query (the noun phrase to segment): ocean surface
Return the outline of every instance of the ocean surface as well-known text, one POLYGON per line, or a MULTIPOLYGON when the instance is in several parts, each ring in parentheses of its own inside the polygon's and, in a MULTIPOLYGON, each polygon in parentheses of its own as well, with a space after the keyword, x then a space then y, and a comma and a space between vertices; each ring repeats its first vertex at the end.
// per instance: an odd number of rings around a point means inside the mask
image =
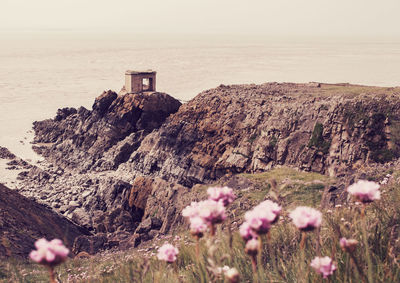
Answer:
POLYGON ((29 147, 33 135, 31 130, 33 121, 54 117, 58 108, 84 106, 90 109, 94 99, 104 91, 110 89, 118 92, 124 84, 124 73, 126 69, 139 70, 153 69, 157 71, 157 90, 167 93, 183 101, 189 100, 202 91, 223 84, 261 83, 274 81, 281 82, 308 82, 313 81, 333 83, 346 82, 357 84, 385 86, 400 86, 400 40, 348 39, 292 39, 248 36, 164 35, 96 34, 71 32, 0 32, 0 144, 23 158, 36 160, 38 158, 29 147))

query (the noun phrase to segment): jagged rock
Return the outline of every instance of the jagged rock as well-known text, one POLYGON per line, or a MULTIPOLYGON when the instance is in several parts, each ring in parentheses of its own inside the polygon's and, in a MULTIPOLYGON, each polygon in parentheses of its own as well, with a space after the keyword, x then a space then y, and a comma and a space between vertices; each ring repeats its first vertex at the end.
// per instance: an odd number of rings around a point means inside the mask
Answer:
POLYGON ((146 134, 159 127, 171 113, 176 112, 181 105, 179 101, 164 93, 138 94, 127 94, 119 96, 114 92, 108 91, 97 97, 93 105, 92 111, 82 108, 78 110, 71 108, 60 109, 55 118, 34 123, 35 138, 34 143, 51 143, 47 146, 36 147, 36 150, 45 156, 54 163, 67 168, 78 167, 84 172, 94 166, 105 169, 114 168, 126 160, 135 149, 146 134), (99 161, 110 148, 114 148, 109 155, 114 156, 111 160, 104 158, 101 162, 99 161), (129 141, 119 143, 136 132, 140 134, 131 136, 129 141))
POLYGON ((54 119, 56 121, 60 121, 64 119, 73 114, 76 114, 77 112, 78 111, 74 108, 68 108, 68 107, 66 108, 58 109, 56 116, 54 119))
POLYGON ((86 252, 90 254, 94 254, 102 250, 104 250, 108 248, 108 240, 106 235, 102 234, 98 234, 93 236, 80 236, 76 238, 73 244, 72 253, 77 254, 81 252, 86 252))
POLYGON ((7 148, 0 146, 0 158, 3 159, 14 159, 16 156, 7 149, 7 148))
POLYGON ((187 104, 185 104, 158 129, 145 137, 137 150, 133 152, 128 162, 121 164, 118 170, 127 174, 157 177, 189 187, 195 184, 213 182, 228 173, 261 172, 279 165, 290 165, 305 170, 326 173, 332 176, 352 174, 354 164, 384 163, 399 157, 400 139, 398 132, 400 117, 399 89, 392 90, 398 95, 375 95, 376 92, 385 92, 382 88, 363 87, 364 95, 347 95, 359 87, 350 85, 337 86, 337 90, 332 91, 332 85, 322 84, 318 88, 311 85, 284 83, 285 84, 270 83, 261 85, 246 85, 224 86, 202 92, 187 104))
POLYGON ((145 207, 146 207, 147 199, 153 189, 152 186, 153 180, 142 176, 137 176, 139 177, 136 177, 132 186, 132 188, 129 195, 129 206, 144 211, 145 207))
POLYGON ((152 226, 152 223, 151 218, 146 218, 146 219, 142 221, 135 231, 136 233, 141 234, 147 233, 151 230, 152 226))
POLYGON ((26 198, 15 191, 11 190, 0 184, 0 237, 3 241, 0 241, 0 258, 7 256, 16 256, 26 258, 31 250, 33 249, 35 240, 45 237, 49 240, 56 238, 62 239, 67 246, 71 248, 74 239, 82 235, 90 235, 89 231, 77 225, 55 213, 51 209, 26 198))
MULTIPOLYGON (((164 234, 184 223, 181 213, 181 209, 197 198, 196 186, 221 180, 237 190, 251 189, 252 183, 236 174, 262 172, 281 165, 327 174, 332 176, 349 178, 360 168, 389 164, 400 156, 400 88, 389 89, 348 85, 270 83, 259 85, 245 85, 223 86, 202 92, 191 101, 181 106, 179 102, 163 93, 117 95, 109 90, 97 98, 91 110, 81 107, 76 111, 69 109, 61 109, 55 118, 35 123, 35 141, 42 144, 36 148, 53 167, 49 166, 45 170, 34 167, 18 175, 26 186, 20 191, 37 199, 41 190, 49 194, 42 201, 51 205, 55 199, 60 199, 58 210, 98 233, 108 233, 108 237, 122 246, 136 245, 158 234, 164 234), (161 220, 161 227, 154 228, 146 223, 153 218, 161 220), (72 213, 67 204, 72 201, 81 203, 72 213), (135 233, 129 241, 121 235, 138 230, 144 233, 135 233)), ((339 185, 337 192, 331 194, 333 202, 344 197, 341 193, 344 185, 339 185)))
POLYGON ((86 211, 82 208, 77 208, 73 210, 72 219, 74 222, 79 223, 84 227, 91 230, 93 229, 92 222, 92 221, 87 211, 86 211))
POLYGON ((144 220, 142 220, 142 221, 135 231, 135 233, 141 234, 145 234, 149 232, 151 230, 158 230, 160 229, 162 225, 162 221, 158 218, 153 217, 149 217, 144 220))

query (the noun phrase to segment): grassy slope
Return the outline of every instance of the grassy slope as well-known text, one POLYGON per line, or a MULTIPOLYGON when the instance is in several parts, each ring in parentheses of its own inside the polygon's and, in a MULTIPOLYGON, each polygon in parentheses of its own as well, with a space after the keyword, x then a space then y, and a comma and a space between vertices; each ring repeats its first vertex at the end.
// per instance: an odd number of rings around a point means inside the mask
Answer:
MULTIPOLYGON (((321 277, 310 268, 309 264, 313 257, 319 254, 331 256, 336 261, 338 268, 330 282, 361 282, 361 277, 367 275, 365 248, 361 239, 360 206, 351 202, 341 207, 329 208, 324 206, 324 185, 335 181, 325 176, 313 173, 305 173, 286 168, 279 168, 263 174, 243 175, 256 183, 254 190, 240 192, 237 200, 231 205, 230 218, 233 227, 242 221, 243 213, 253 205, 257 204, 266 197, 278 199, 284 210, 281 220, 271 228, 271 240, 264 247, 262 265, 259 265, 258 279, 262 282, 320 282, 321 277), (305 264, 301 264, 299 247, 300 235, 288 218, 288 211, 298 205, 309 205, 320 209, 323 213, 323 222, 319 238, 316 232, 308 233, 305 251, 305 264), (341 236, 358 239, 360 243, 355 253, 359 265, 364 275, 357 272, 348 255, 340 250, 339 241, 341 236), (271 189, 270 182, 274 178, 278 184, 276 189, 271 189)), ((187 232, 181 231, 179 239, 172 236, 155 241, 146 248, 120 252, 109 252, 86 259, 72 259, 56 269, 63 282, 69 278, 69 282, 180 282, 225 282, 217 275, 216 267, 225 265, 236 267, 241 275, 242 282, 252 282, 254 278, 249 258, 243 251, 244 244, 237 232, 233 233, 232 248, 229 247, 229 238, 226 225, 212 242, 207 236, 200 241, 200 259, 196 259, 194 241, 187 232), (154 255, 158 246, 167 240, 179 246, 180 252, 177 262, 170 265, 157 261, 154 255)), ((400 172, 394 172, 392 181, 389 185, 382 187, 382 199, 375 203, 369 204, 366 211, 366 217, 369 235, 368 243, 373 263, 373 276, 375 282, 397 282, 400 277, 399 258, 395 259, 399 236, 394 227, 399 224, 400 208, 400 172)), ((0 281, 25 282, 46 282, 47 274, 45 269, 39 266, 27 263, 9 261, 0 263, 0 281)), ((197 194, 204 195, 206 187, 196 187, 197 194)))

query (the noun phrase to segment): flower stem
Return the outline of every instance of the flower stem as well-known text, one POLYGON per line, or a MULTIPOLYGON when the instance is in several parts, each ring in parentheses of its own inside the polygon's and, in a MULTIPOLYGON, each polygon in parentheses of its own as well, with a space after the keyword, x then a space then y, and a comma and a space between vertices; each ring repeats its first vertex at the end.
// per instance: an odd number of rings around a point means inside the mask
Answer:
POLYGON ((262 260, 263 244, 262 236, 261 234, 258 238, 259 244, 259 249, 257 254, 258 258, 257 259, 259 269, 262 265, 262 260))
POLYGON ((256 256, 251 256, 252 267, 253 273, 256 273, 257 271, 257 261, 256 256))
POLYGON ((306 232, 301 232, 302 235, 300 245, 300 249, 303 250, 304 250, 305 243, 306 239, 306 232))
POLYGON ((55 275, 54 268, 50 266, 49 269, 49 271, 50 283, 56 283, 57 281, 55 279, 55 275))
POLYGON ((367 271, 368 281, 369 283, 373 283, 372 266, 372 262, 369 249, 368 240, 367 225, 365 217, 365 204, 363 204, 363 206, 361 210, 361 216, 363 240, 365 248, 365 253, 367 261, 367 271))
POLYGON ((305 261, 305 250, 304 250, 306 239, 306 232, 302 231, 302 235, 300 245, 300 273, 298 276, 299 279, 302 278, 302 282, 305 282, 305 265, 304 267, 305 261))
POLYGON ((252 266, 253 276, 254 282, 258 282, 258 278, 257 265, 257 259, 256 255, 251 255, 251 260, 252 266))
POLYGON ((215 228, 214 224, 211 224, 210 229, 210 236, 213 237, 215 236, 215 228))
POLYGON ((198 263, 199 261, 199 237, 196 237, 196 257, 198 263))

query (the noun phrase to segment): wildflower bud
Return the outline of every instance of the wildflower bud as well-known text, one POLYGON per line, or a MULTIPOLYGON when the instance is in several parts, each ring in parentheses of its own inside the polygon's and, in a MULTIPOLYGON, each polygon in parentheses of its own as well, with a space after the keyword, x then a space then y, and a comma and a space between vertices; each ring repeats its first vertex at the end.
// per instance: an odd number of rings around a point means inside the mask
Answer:
POLYGON ((240 276, 238 270, 235 268, 231 268, 226 271, 225 272, 225 276, 227 280, 231 283, 235 283, 239 282, 240 276))
POLYGON ((245 252, 251 256, 256 256, 260 248, 260 244, 258 240, 254 238, 248 241, 247 242, 245 246, 245 252))
POLYGON ((342 238, 340 240, 340 246, 344 252, 345 251, 351 253, 353 252, 358 244, 358 241, 354 239, 350 239, 342 238))

